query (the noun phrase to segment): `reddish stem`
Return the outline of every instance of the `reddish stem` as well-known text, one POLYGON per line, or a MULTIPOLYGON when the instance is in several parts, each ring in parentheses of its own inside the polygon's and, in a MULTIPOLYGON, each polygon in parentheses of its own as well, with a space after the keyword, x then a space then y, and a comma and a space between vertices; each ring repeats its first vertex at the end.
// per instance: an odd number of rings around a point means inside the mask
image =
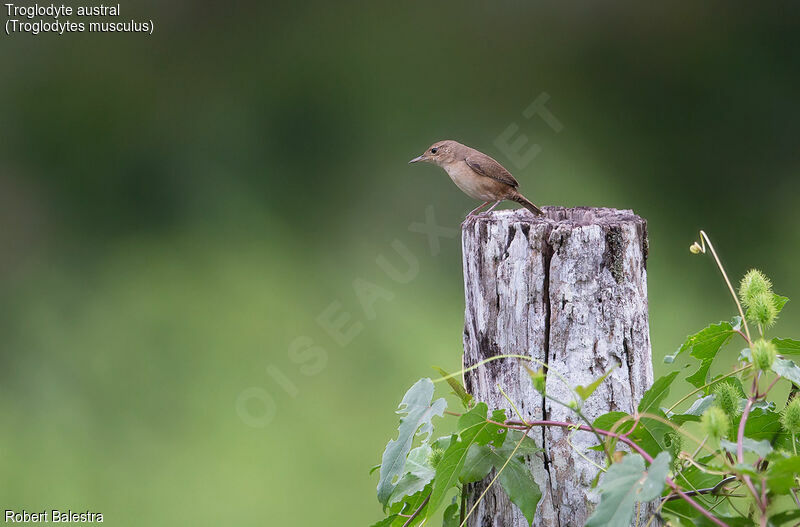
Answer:
MULTIPOLYGON (((743 446, 743 441, 746 422, 753 405, 754 400, 751 396, 747 401, 740 420, 737 437, 737 460, 739 464, 744 463, 743 446)), ((743 477, 743 481, 758 503, 763 516, 765 516, 766 507, 764 502, 760 497, 749 475, 744 474, 743 477)))
MULTIPOLYGON (((589 426, 557 421, 547 420, 536 420, 524 422, 511 420, 506 422, 507 425, 527 426, 531 427, 536 426, 551 426, 565 428, 571 428, 589 432, 595 432, 601 435, 614 438, 626 444, 637 452, 646 460, 650 463, 653 463, 653 458, 637 444, 627 437, 616 433, 600 429, 593 429, 589 426)), ((729 527, 727 524, 715 517, 707 510, 682 491, 671 478, 667 477, 666 482, 681 498, 712 522, 720 527, 729 527)))

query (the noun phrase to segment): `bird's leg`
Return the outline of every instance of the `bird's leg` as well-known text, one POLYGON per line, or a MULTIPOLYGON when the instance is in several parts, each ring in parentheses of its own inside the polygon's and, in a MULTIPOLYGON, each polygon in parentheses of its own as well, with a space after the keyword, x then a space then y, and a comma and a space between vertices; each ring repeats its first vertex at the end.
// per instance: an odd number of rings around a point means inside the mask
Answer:
POLYGON ((498 200, 487 210, 485 212, 481 213, 481 216, 486 215, 487 215, 503 200, 498 200))
POLYGON ((475 213, 490 203, 490 201, 486 201, 468 213, 464 221, 463 221, 461 225, 462 227, 466 224, 468 220, 474 217, 475 217, 475 213))

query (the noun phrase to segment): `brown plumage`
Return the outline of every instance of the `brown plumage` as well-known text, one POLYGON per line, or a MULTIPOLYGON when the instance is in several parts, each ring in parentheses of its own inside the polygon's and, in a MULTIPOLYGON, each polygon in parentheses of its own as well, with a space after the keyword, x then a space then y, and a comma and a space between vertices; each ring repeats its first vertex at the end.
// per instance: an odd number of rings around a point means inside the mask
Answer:
POLYGON ((541 215, 542 211, 517 191, 519 185, 515 178, 501 165, 495 159, 472 148, 451 140, 436 142, 421 155, 409 162, 428 162, 442 167, 458 187, 470 197, 484 201, 484 203, 469 213, 467 217, 472 217, 476 212, 490 203, 494 202, 488 213, 503 200, 508 200, 517 202, 536 215, 541 215))

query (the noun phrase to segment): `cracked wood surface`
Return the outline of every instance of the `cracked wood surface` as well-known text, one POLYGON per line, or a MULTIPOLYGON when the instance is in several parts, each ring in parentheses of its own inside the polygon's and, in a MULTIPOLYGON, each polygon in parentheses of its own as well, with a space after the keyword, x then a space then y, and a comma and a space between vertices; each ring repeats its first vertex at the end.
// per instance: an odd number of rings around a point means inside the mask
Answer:
MULTIPOLYGON (((626 209, 545 207, 543 217, 534 217, 524 209, 500 211, 467 223, 462 232, 465 291, 464 368, 498 354, 524 354, 544 363, 562 375, 570 385, 587 385, 615 365, 619 365, 583 406, 589 420, 609 411, 632 412, 653 380, 647 306, 646 269, 648 247, 646 221, 626 209)), ((576 453, 576 449, 602 466, 602 454, 587 449, 597 443, 592 434, 555 428, 536 429, 531 434, 544 451, 528 460, 543 494, 533 525, 567 527, 582 526, 600 497, 590 487, 599 470, 576 453)), ((539 369, 537 364, 515 359, 501 359, 467 373, 464 379, 467 390, 490 406, 504 408, 513 416, 511 406, 497 388, 499 384, 526 418, 575 421, 575 413, 546 400, 533 389, 524 364, 539 369)), ((467 523, 471 527, 528 525, 525 518, 498 487, 490 490, 467 523)), ((547 376, 547 393, 567 403, 574 397, 561 380, 552 373, 547 376)), ((491 479, 471 485, 470 507, 491 479)))

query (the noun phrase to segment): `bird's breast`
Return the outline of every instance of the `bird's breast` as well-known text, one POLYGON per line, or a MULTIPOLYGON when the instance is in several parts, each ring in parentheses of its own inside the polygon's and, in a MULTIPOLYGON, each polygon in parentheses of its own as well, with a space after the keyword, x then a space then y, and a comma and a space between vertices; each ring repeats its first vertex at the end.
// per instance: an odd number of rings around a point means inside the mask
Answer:
POLYGON ((444 168, 453 182, 466 194, 475 199, 486 201, 501 199, 500 191, 497 187, 502 184, 495 180, 478 174, 471 169, 465 162, 460 162, 444 168))

